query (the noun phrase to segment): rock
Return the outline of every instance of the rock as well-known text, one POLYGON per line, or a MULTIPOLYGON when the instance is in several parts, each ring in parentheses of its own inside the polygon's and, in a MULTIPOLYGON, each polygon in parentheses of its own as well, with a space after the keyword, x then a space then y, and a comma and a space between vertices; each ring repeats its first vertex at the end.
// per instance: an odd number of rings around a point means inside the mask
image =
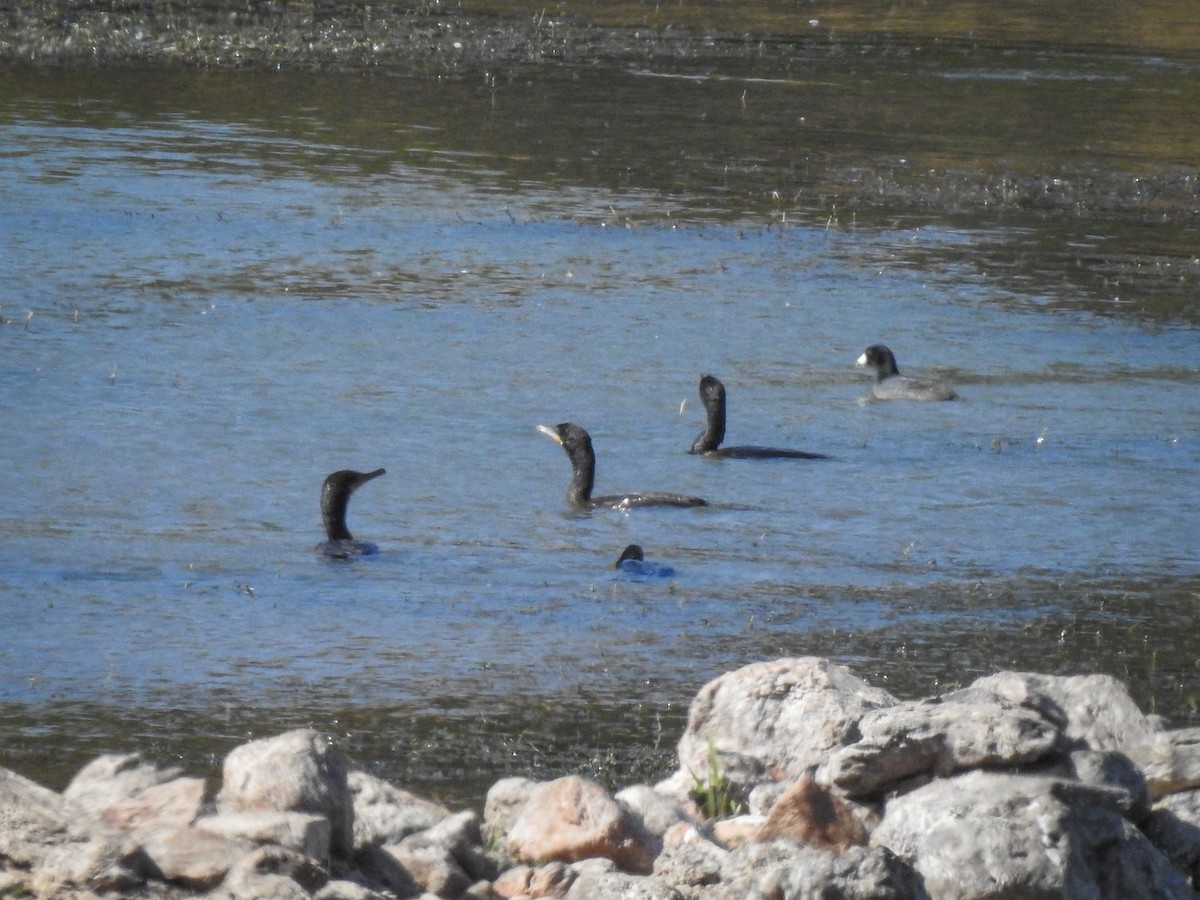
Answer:
POLYGON ((451 814, 450 810, 439 804, 425 800, 362 771, 351 771, 348 776, 348 784, 353 798, 354 816, 354 842, 356 847, 372 844, 396 844, 411 834, 433 827, 451 814))
POLYGON ((1124 752, 1140 765, 1153 746, 1159 730, 1154 722, 1137 707, 1123 684, 1108 675, 1094 675, 1066 677, 1012 672, 1003 672, 977 680, 963 692, 947 695, 947 699, 959 697, 965 702, 977 702, 989 695, 1035 710, 1048 720, 1055 723, 1075 749, 1112 750, 1124 752))
POLYGON ((918 870, 931 897, 961 900, 1002 896, 1108 898, 1126 900, 1181 898, 1193 896, 1184 879, 1132 824, 1115 811, 1110 795, 1117 792, 1043 776, 1009 775, 975 771, 934 782, 888 801, 882 821, 872 834, 872 845, 888 847, 918 870))
MULTIPOLYGON (((535 868, 525 864, 520 864, 509 868, 503 871, 493 883, 494 890, 503 898, 513 898, 527 893, 535 868)), ((557 863, 562 868, 566 868, 564 864, 557 863)))
POLYGON ((1134 760, 1141 767, 1151 794, 1156 797, 1200 787, 1200 728, 1187 728, 1157 733, 1134 760))
POLYGON ((853 745, 837 751, 820 770, 819 780, 836 785, 850 797, 872 798, 893 790, 901 783, 919 775, 947 776, 971 768, 1015 766, 1037 762, 1055 751, 1061 736, 1058 727, 1039 713, 1008 700, 991 697, 957 697, 952 694, 944 698, 901 704, 867 712, 859 722, 860 739, 853 745))
POLYGON ((505 837, 505 846, 515 859, 526 862, 544 862, 554 860, 569 862, 596 857, 608 858, 625 870, 638 873, 649 873, 659 848, 657 841, 630 810, 618 803, 599 785, 576 776, 571 776, 538 785, 532 792, 505 837))
POLYGON ((274 845, 300 853, 323 865, 329 863, 331 831, 329 820, 323 816, 310 813, 284 812, 265 810, 251 812, 223 813, 198 819, 194 827, 228 839, 246 841, 255 845, 274 845))
POLYGON ((368 845, 356 851, 353 862, 355 867, 365 880, 402 898, 414 897, 422 893, 413 877, 396 858, 382 847, 374 845, 368 845))
POLYGON ((696 835, 695 839, 677 842, 666 846, 655 861, 653 872, 655 879, 671 886, 685 896, 697 896, 704 889, 720 882, 723 867, 730 852, 709 840, 696 835))
POLYGON ((773 806, 759 833, 759 840, 791 839, 824 849, 842 851, 853 845, 867 845, 868 829, 847 803, 828 788, 817 784, 811 777, 805 776, 798 780, 773 806))
POLYGON ((489 844, 500 844, 502 836, 508 833, 524 805, 538 786, 538 782, 519 777, 511 777, 497 780, 487 792, 484 809, 484 834, 489 844))
POLYGON ((139 837, 142 846, 154 863, 161 878, 199 890, 207 890, 222 882, 230 870, 251 851, 253 845, 230 840, 196 828, 167 825, 143 830, 139 837))
POLYGON ((102 819, 108 824, 130 833, 136 837, 146 831, 164 827, 184 828, 189 826, 200 816, 204 809, 205 783, 203 779, 181 777, 142 789, 132 796, 109 803, 102 811, 102 819))
POLYGON ((1065 737, 1077 749, 1123 752, 1142 770, 1152 797, 1200 787, 1200 727, 1164 732, 1161 717, 1144 714, 1133 701, 1124 685, 1111 676, 1099 675, 1065 677, 1011 672, 1004 672, 976 680, 966 691, 971 696, 990 694, 1036 709, 1044 716, 1059 723, 1065 737))
POLYGON ((1068 775, 1086 784, 1111 787, 1124 793, 1128 799, 1123 803, 1123 814, 1136 824, 1142 822, 1150 812, 1151 806, 1149 790, 1144 776, 1128 756, 1116 751, 1078 750, 1071 753, 1067 760, 1066 771, 1068 775))
POLYGON ((572 884, 566 895, 566 900, 683 900, 682 896, 674 889, 652 879, 640 878, 621 872, 610 872, 599 874, 581 874, 572 884))
POLYGON ((217 800, 219 811, 224 813, 268 810, 317 814, 328 818, 331 827, 330 852, 335 859, 349 859, 353 850, 353 803, 348 785, 346 760, 324 737, 314 730, 304 729, 238 746, 226 758, 223 770, 223 785, 217 800))
POLYGON ((223 886, 223 892, 232 900, 290 900, 294 897, 308 900, 314 892, 319 890, 328 882, 328 872, 321 866, 298 852, 280 847, 269 846, 260 848, 244 856, 230 872, 223 886))
POLYGON ((491 882, 486 880, 482 880, 469 887, 461 896, 458 900, 502 900, 498 894, 493 890, 491 882))
POLYGON ((139 754, 101 755, 78 772, 63 792, 63 797, 96 818, 100 818, 110 805, 133 798, 147 789, 163 784, 178 777, 182 770, 177 768, 161 769, 152 764, 145 763, 139 754))
POLYGON ((68 888, 77 887, 95 891, 123 890, 142 884, 153 870, 153 865, 141 847, 126 834, 97 822, 75 803, 11 771, 0 768, 0 857, 6 864, 29 873, 27 882, 33 891, 50 896, 62 893, 68 888))
POLYGON ((385 895, 356 882, 347 880, 331 880, 313 895, 313 900, 385 900, 385 895))
POLYGON ((758 840, 762 829, 768 819, 765 815, 757 814, 745 814, 719 820, 712 823, 711 828, 714 839, 726 847, 736 847, 745 843, 758 840))
POLYGON ((518 865, 501 874, 493 883, 493 889, 498 896, 507 900, 518 897, 533 900, 540 898, 563 898, 578 875, 575 870, 562 862, 552 862, 540 867, 518 865))
POLYGON ((820 765, 834 751, 858 739, 858 721, 871 710, 895 705, 898 701, 887 692, 871 686, 829 660, 808 657, 752 664, 706 683, 690 706, 688 723, 677 750, 682 769, 662 787, 667 793, 687 795, 696 782, 710 779, 710 741, 721 767, 719 774, 733 782, 744 797, 758 780, 791 782, 820 765))
POLYGON ((1149 840, 1170 860, 1173 865, 1190 879, 1194 888, 1200 887, 1200 791, 1187 791, 1170 795, 1158 801, 1142 825, 1143 830, 1149 840))
POLYGON ((846 900, 929 900, 917 872, 886 848, 856 846, 840 853, 783 840, 748 844, 731 853, 723 869, 722 882, 705 896, 706 900, 823 900, 828 897, 846 900))
POLYGON ((615 799, 639 816, 646 829, 655 836, 661 839, 666 832, 682 821, 701 829, 705 826, 694 804, 683 804, 645 785, 627 787, 616 794, 615 799))
POLYGON ((492 880, 499 875, 499 866, 482 851, 479 816, 471 810, 446 817, 432 828, 407 837, 397 845, 387 845, 384 849, 395 858, 426 891, 444 897, 456 897, 480 880, 492 880))

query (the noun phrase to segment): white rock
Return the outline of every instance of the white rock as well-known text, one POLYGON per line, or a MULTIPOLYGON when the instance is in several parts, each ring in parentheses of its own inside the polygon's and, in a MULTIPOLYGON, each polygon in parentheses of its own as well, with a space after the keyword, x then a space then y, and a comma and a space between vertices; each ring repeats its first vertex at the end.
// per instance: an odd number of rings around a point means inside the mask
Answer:
POLYGON ((353 802, 348 785, 345 759, 324 736, 313 730, 303 729, 236 747, 226 758, 223 771, 223 785, 217 800, 218 810, 223 813, 271 810, 283 812, 313 813, 328 818, 331 827, 330 848, 333 858, 348 859, 353 851, 353 802))

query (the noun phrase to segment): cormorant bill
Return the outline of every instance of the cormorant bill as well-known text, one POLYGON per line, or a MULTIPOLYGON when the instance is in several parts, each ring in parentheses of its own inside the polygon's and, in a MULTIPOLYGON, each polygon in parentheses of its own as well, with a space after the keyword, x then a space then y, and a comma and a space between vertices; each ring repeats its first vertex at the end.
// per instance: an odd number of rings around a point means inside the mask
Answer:
POLYGON ((385 474, 385 469, 380 468, 367 474, 351 470, 340 470, 327 476, 324 481, 321 494, 321 514, 327 540, 316 547, 317 552, 329 557, 342 559, 362 555, 370 555, 379 552, 375 544, 354 539, 346 524, 347 507, 351 496, 358 487, 375 478, 385 474))
POLYGON ((695 440, 689 452, 716 458, 769 459, 774 458, 809 459, 828 459, 825 455, 803 451, 750 446, 720 447, 725 435, 726 411, 726 391, 722 381, 706 373, 699 381, 699 394, 707 416, 706 427, 695 440))
POLYGON ((879 400, 904 399, 923 401, 945 401, 957 399, 957 394, 945 382, 924 380, 909 377, 900 374, 892 351, 885 345, 878 344, 868 347, 856 361, 856 365, 873 367, 878 378, 872 388, 872 395, 879 400))
POLYGON ((630 544, 624 550, 614 565, 619 572, 641 578, 670 578, 675 577, 676 573, 674 569, 667 565, 645 560, 642 548, 636 544, 630 544))
POLYGON ((553 427, 542 425, 537 426, 537 430, 549 436, 562 446, 571 462, 573 473, 566 495, 569 505, 587 508, 608 507, 626 509, 642 506, 661 505, 684 507, 706 506, 707 502, 702 498, 662 492, 643 492, 593 497, 595 466, 595 455, 589 434, 581 427, 572 423, 561 423, 553 427))

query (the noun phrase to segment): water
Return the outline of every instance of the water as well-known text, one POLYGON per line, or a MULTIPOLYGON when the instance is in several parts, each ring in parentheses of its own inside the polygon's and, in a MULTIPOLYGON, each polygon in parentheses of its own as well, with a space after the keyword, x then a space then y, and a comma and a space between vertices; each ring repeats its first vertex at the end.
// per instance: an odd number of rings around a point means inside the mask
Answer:
POLYGON ((1181 724, 1195 721, 1200 514, 1194 238, 1186 203, 1147 211, 1120 199, 1129 185, 1179 177, 1179 141, 1153 141, 1133 160, 1089 148, 1075 124, 1026 147, 1009 142, 1023 115, 1005 112, 981 137, 963 88, 1001 98, 1042 88, 1161 92, 1160 135, 1181 134, 1192 96, 1144 61, 1044 57, 1033 80, 1026 59, 929 61, 902 128, 843 133, 833 114, 853 95, 852 119, 894 109, 899 93, 866 100, 858 67, 823 70, 812 111, 796 110, 794 79, 769 87, 733 67, 718 80, 665 71, 546 71, 504 84, 299 75, 0 72, 1 421, 0 721, 5 763, 56 785, 97 752, 135 749, 204 770, 237 742, 301 724, 336 733, 358 762, 415 790, 471 803, 501 774, 585 772, 618 784, 665 774, 690 698, 709 677, 755 660, 802 653, 830 656, 902 696, 921 696, 1005 667, 1068 673, 1103 670, 1130 681, 1139 702, 1181 724), (708 509, 571 512, 564 503, 568 461, 534 426, 566 420, 588 428, 598 451, 597 491, 670 490, 708 497, 708 509), (829 453, 831 461, 705 461, 684 452, 703 425, 695 386, 710 371, 729 389, 729 441, 829 453), (335 468, 388 469, 353 498, 348 524, 382 554, 347 564, 317 558, 319 484, 335 468), (902 370, 952 381, 963 400, 929 406, 865 402, 870 382, 853 360, 876 340, 894 348, 902 370), (977 202, 985 177, 1019 192, 1061 165, 1094 173, 1085 208, 977 202), (611 564, 631 541, 679 572, 667 583, 621 581, 611 564))

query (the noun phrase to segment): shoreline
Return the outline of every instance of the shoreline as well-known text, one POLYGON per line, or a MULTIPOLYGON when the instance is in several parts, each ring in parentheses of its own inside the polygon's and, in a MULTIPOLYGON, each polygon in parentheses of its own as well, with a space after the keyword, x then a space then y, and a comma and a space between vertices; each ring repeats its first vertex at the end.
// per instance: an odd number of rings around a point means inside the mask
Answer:
POLYGON ((1079 4, 1068 11, 1048 12, 1036 3, 1016 4, 1009 17, 991 17, 986 10, 958 10, 929 3, 921 11, 901 10, 883 0, 847 7, 833 2, 815 2, 789 15, 769 5, 740 6, 737 13, 682 1, 668 9, 631 0, 601 6, 565 0, 549 11, 545 5, 488 0, 447 3, 431 0, 416 4, 349 2, 267 3, 260 0, 215 0, 205 3, 115 0, 81 6, 66 0, 31 0, 0 14, 0 62, 42 65, 112 66, 116 65, 270 69, 293 67, 324 71, 380 71, 419 77, 455 77, 474 72, 514 71, 530 65, 603 65, 630 61, 697 62, 740 59, 769 65, 808 55, 853 56, 873 50, 904 55, 928 49, 1039 51, 1045 49, 1113 56, 1148 55, 1200 63, 1200 14, 1190 14, 1172 3, 1150 1, 1135 26, 1103 3, 1079 4))
POLYGON ((225 756, 219 786, 133 754, 101 756, 82 768, 61 795, 0 767, 0 893, 50 897, 105 896, 180 900, 185 897, 345 900, 434 897, 450 900, 604 900, 635 896, 665 900, 744 900, 751 897, 850 896, 958 900, 993 897, 996 884, 1017 884, 1037 896, 1085 895, 1114 900, 1190 898, 1200 875, 1200 728, 1172 730, 1134 705, 1124 685, 1110 676, 1055 676, 1003 671, 926 700, 902 701, 822 657, 792 657, 750 664, 709 681, 692 700, 674 775, 656 784, 629 784, 614 793, 581 776, 503 777, 489 788, 482 812, 457 812, 355 768, 330 736, 305 728, 239 745, 225 756))

